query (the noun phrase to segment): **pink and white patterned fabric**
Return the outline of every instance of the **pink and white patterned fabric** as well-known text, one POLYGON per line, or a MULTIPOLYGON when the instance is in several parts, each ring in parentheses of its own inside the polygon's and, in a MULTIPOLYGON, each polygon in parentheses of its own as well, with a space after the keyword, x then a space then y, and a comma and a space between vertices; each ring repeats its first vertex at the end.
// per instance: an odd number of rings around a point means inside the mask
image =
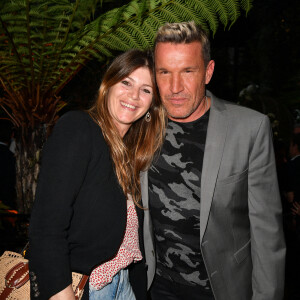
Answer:
POLYGON ((136 262, 142 259, 142 255, 139 248, 138 229, 138 219, 134 204, 132 200, 127 200, 127 221, 125 234, 121 245, 116 256, 111 260, 95 268, 91 273, 89 281, 90 285, 99 290, 111 282, 115 274, 117 274, 120 270, 125 268, 133 262, 136 262))

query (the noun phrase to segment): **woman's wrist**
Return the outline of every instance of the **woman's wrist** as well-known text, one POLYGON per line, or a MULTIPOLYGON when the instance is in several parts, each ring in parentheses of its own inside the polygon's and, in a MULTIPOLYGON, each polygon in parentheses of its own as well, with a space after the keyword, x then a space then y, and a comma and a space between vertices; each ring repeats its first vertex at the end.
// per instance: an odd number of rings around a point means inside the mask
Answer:
POLYGON ((70 285, 63 290, 52 296, 49 300, 75 300, 75 296, 72 287, 72 285, 70 285))

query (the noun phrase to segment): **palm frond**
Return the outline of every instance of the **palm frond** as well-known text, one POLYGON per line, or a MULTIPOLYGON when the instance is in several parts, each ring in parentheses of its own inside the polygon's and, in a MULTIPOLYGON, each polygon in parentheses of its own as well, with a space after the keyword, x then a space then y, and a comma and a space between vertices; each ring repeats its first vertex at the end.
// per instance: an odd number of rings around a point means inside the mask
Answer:
MULTIPOLYGON (((132 48, 148 48, 152 46, 156 31, 164 23, 194 20, 208 30, 215 32, 221 22, 225 27, 232 25, 239 16, 242 10, 247 12, 251 7, 253 0, 132 0, 127 4, 109 11, 95 18, 96 11, 99 4, 103 5, 111 0, 102 1, 98 0, 7 0, 0 5, 0 58, 1 84, 8 98, 17 96, 13 93, 18 93, 18 99, 29 99, 32 103, 29 107, 43 106, 50 105, 45 99, 54 99, 57 94, 65 85, 82 67, 86 62, 96 56, 102 62, 114 56, 116 52, 123 51, 132 48)), ((39 111, 35 107, 35 114, 39 111)))

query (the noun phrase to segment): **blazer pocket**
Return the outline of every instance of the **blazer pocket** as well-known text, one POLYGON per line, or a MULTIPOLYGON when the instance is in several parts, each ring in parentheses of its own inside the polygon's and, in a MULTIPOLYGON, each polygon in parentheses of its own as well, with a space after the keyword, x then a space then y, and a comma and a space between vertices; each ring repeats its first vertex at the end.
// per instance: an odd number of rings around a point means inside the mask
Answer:
POLYGON ((248 241, 248 242, 237 251, 234 254, 234 256, 238 264, 239 264, 249 256, 251 255, 251 240, 248 241))
POLYGON ((248 176, 248 169, 245 170, 241 172, 230 176, 225 178, 222 178, 218 179, 216 184, 219 185, 224 185, 232 183, 238 182, 244 179, 248 176))

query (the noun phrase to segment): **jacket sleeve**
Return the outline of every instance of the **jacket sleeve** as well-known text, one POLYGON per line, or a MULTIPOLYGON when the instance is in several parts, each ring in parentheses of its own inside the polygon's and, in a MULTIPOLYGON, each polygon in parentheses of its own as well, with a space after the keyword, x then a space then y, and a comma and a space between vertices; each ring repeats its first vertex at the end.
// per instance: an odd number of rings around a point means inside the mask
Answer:
POLYGON ((30 222, 29 237, 30 245, 29 264, 31 284, 31 299, 47 299, 62 290, 70 284, 72 280, 69 262, 68 238, 68 230, 70 226, 73 212, 73 205, 80 188, 83 183, 88 166, 90 156, 91 140, 90 126, 87 114, 82 112, 70 112, 61 117, 55 127, 44 148, 35 201, 30 222))
POLYGON ((140 250, 142 254, 143 258, 140 262, 133 263, 128 266, 129 272, 129 279, 136 298, 136 300, 147 300, 147 275, 145 261, 145 255, 143 237, 143 228, 144 210, 136 206, 136 211, 138 216, 139 222, 139 242, 140 250))
POLYGON ((251 230, 251 252, 253 263, 252 283, 253 293, 253 299, 258 300, 279 300, 283 299, 284 285, 285 261, 285 243, 282 226, 281 203, 277 181, 275 161, 273 150, 271 130, 268 118, 264 116, 254 141, 249 161, 248 193, 249 205, 249 214, 251 230))

